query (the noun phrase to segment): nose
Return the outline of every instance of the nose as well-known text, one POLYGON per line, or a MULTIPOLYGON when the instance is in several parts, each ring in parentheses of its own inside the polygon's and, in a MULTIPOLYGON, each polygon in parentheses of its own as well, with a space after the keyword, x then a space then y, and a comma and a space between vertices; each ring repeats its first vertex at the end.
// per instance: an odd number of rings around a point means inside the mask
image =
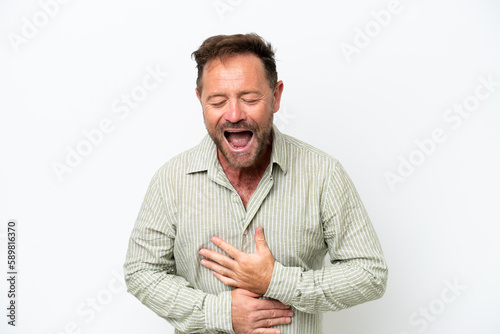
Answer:
POLYGON ((239 105, 237 100, 235 101, 231 101, 228 107, 229 107, 225 114, 224 115, 225 120, 232 123, 238 123, 239 121, 246 120, 247 116, 245 112, 243 111, 239 105))

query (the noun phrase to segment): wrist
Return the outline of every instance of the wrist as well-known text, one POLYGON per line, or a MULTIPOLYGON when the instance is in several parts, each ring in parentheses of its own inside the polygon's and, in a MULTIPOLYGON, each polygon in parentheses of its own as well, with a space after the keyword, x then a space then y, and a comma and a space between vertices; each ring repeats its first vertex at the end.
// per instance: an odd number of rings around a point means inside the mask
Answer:
POLYGON ((267 267, 266 273, 263 280, 262 279, 263 284, 261 285, 259 293, 262 295, 264 295, 269 288, 270 285, 273 277, 275 262, 275 261, 273 258, 271 265, 267 267))

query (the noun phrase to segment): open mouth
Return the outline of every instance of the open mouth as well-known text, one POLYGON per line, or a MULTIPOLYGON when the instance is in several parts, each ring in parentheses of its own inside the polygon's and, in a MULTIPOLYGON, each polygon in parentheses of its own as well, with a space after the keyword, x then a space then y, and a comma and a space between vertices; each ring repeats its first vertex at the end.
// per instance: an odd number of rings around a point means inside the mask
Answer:
POLYGON ((227 143, 231 150, 235 152, 240 152, 244 151, 249 148, 252 142, 254 137, 253 132, 246 130, 241 131, 224 131, 224 136, 227 143))

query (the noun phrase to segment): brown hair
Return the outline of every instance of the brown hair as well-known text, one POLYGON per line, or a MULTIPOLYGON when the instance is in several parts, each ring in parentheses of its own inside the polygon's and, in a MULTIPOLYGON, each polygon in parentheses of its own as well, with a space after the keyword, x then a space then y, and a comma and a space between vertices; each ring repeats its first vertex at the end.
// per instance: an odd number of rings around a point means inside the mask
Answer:
POLYGON ((263 63, 267 79, 272 90, 277 82, 277 78, 276 63, 274 57, 275 54, 271 44, 255 33, 247 34, 225 35, 218 35, 207 38, 198 49, 191 54, 197 64, 198 74, 196 83, 198 91, 201 95, 202 83, 202 77, 205 66, 208 62, 217 58, 223 61, 228 57, 240 54, 251 53, 259 57, 263 63))

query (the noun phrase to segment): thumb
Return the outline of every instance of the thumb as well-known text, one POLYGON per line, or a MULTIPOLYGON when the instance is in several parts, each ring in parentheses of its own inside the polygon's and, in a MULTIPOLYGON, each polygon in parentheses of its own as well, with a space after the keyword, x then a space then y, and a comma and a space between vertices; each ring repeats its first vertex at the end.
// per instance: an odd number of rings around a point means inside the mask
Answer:
POLYGON ((267 243, 266 243, 264 234, 263 227, 258 227, 255 232, 255 238, 256 248, 259 253, 259 251, 268 250, 267 243))

